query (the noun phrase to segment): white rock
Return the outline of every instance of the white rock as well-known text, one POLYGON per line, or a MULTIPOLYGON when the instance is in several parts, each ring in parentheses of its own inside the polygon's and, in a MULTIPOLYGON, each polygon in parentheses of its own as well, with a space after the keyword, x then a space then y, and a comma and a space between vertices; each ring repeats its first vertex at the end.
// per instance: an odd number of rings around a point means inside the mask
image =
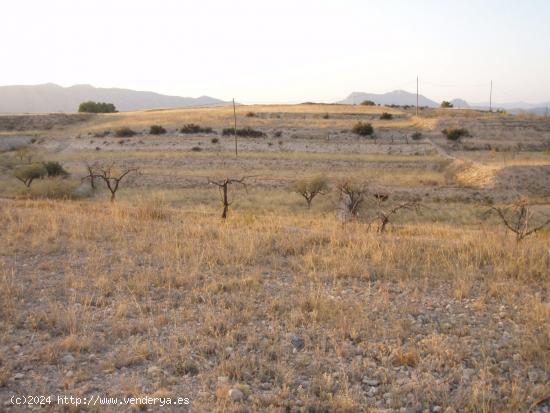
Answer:
POLYGON ((76 360, 75 359, 71 354, 66 354, 68 355, 63 356, 61 360, 63 363, 68 364, 72 363, 76 360))
POLYGON ((227 376, 218 376, 217 380, 218 384, 225 384, 229 383, 229 377, 227 376))
POLYGON ((371 386, 377 386, 379 385, 379 381, 375 379, 370 379, 370 378, 366 376, 362 378, 362 383, 371 386))
POLYGON ((230 389, 228 392, 228 396, 231 400, 236 401, 240 401, 244 399, 244 396, 243 392, 238 389, 230 389))

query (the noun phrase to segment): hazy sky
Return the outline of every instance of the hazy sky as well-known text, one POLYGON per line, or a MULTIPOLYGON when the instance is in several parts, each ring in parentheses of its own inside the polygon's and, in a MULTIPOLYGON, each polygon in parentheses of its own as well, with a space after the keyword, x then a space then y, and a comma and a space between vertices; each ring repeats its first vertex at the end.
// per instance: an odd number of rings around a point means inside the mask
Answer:
POLYGON ((490 79, 494 82, 494 102, 523 101, 537 102, 550 100, 550 0, 436 0, 432 1, 304 0, 261 1, 257 0, 109 0, 3 0, 1 8, 2 63, 0 67, 0 84, 35 84, 51 82, 65 86, 84 83, 100 87, 120 87, 186 96, 208 95, 224 99, 236 98, 240 102, 271 102, 336 101, 353 91, 384 92, 396 89, 415 90, 415 78, 420 76, 420 93, 437 100, 461 97, 474 102, 488 100, 490 79))

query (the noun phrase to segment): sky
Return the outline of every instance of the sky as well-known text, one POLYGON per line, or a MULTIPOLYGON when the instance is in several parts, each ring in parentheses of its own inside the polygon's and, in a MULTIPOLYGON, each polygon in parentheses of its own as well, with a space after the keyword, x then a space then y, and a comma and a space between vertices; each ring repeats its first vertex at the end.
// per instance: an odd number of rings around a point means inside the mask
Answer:
POLYGON ((263 0, 109 0, 4 0, 1 7, 0 32, 3 59, 0 68, 0 85, 55 83, 62 85, 91 84, 97 87, 119 87, 192 97, 207 95, 226 100, 233 98, 242 103, 294 103, 308 101, 331 102, 341 100, 354 91, 382 93, 398 89, 414 92, 418 75, 421 94, 435 100, 463 98, 471 102, 488 102, 491 79, 493 80, 493 102, 550 102, 550 0, 383 0, 263 0))

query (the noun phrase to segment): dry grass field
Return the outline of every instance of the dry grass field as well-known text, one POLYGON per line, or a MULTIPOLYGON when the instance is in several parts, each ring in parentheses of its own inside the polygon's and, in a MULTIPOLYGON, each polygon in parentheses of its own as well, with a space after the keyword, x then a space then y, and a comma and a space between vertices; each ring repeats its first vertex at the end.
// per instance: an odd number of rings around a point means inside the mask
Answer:
MULTIPOLYGON (((417 118, 412 111, 378 107, 306 104, 289 106, 238 106, 238 126, 261 130, 265 137, 239 137, 239 156, 235 157, 233 136, 222 136, 221 129, 232 127, 232 108, 185 109, 57 118, 13 117, 0 121, 0 165, 0 411, 28 411, 9 402, 12 394, 38 394, 115 397, 188 397, 193 412, 550 412, 550 227, 517 242, 488 205, 504 206, 522 197, 531 204, 534 223, 550 218, 550 119, 460 110, 423 110, 417 118), (113 203, 101 180, 91 190, 85 162, 140 169, 123 180, 113 203), (19 166, 44 161, 60 161, 69 177, 36 179, 28 189, 12 175, 19 166), (370 191, 357 217, 343 222, 338 187, 344 181, 365 185, 370 191), (371 193, 387 193, 384 209, 417 199, 423 207, 394 214, 383 234, 375 232, 378 206, 371 193), (298 180, 324 176, 330 188, 313 200, 311 210, 291 186, 298 180), (229 186, 229 219, 222 220, 218 189, 207 180, 246 177, 247 186, 229 186), (473 136, 451 143, 440 131, 454 126, 467 128, 473 136), (373 123, 376 139, 359 137, 351 130, 357 120, 373 123), (181 134, 178 129, 189 122, 214 129, 214 133, 181 134), (118 139, 113 132, 125 126, 138 134, 118 139), (167 128, 167 134, 149 135, 149 127, 155 123, 167 128), (382 111, 394 114, 392 120, 380 120, 382 111)), ((182 411, 182 407, 134 406, 49 406, 34 408, 43 411, 182 411)))

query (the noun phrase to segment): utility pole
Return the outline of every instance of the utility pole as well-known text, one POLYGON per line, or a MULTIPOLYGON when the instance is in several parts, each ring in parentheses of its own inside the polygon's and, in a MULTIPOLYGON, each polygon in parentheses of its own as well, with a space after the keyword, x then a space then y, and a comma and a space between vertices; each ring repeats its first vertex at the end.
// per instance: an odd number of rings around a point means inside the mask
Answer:
POLYGON ((493 82, 491 79, 491 91, 489 93, 489 112, 492 112, 493 110, 493 82))
POLYGON ((233 97, 234 120, 234 129, 235 147, 235 155, 237 158, 238 154, 238 150, 237 135, 237 122, 236 115, 235 100, 233 97))
POLYGON ((416 116, 418 116, 419 104, 419 96, 418 98, 419 90, 418 81, 418 77, 417 75, 416 82, 416 116))

